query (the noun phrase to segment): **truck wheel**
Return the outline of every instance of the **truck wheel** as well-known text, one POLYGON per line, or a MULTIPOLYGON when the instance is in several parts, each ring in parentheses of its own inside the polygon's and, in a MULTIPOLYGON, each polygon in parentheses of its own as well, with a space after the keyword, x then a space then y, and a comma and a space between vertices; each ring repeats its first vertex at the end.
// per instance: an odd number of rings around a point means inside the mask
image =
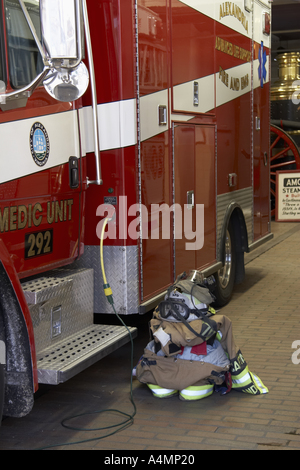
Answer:
POLYGON ((224 249, 225 257, 225 263, 222 269, 217 272, 214 276, 216 281, 216 288, 214 292, 216 299, 216 306, 221 307, 227 304, 231 299, 235 282, 236 268, 236 261, 235 240, 233 227, 230 222, 227 230, 224 249))
MULTIPOLYGON (((0 427, 3 415, 4 400, 5 386, 5 367, 2 363, 1 365, 1 359, 3 363, 3 357, 0 357, 0 427)), ((0 316, 0 341, 4 341, 4 327, 1 315, 0 316)), ((4 350, 0 350, 0 354, 2 354, 4 350)), ((0 347, 1 349, 1 345, 0 343, 0 347)))
POLYGON ((2 418, 3 414, 4 398, 4 365, 1 365, 0 363, 0 427, 1 425, 2 418))

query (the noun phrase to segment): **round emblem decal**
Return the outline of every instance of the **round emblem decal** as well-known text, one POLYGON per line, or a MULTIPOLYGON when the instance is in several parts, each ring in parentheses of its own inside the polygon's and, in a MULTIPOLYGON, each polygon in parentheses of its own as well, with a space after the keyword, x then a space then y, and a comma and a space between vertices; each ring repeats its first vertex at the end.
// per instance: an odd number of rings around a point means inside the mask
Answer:
POLYGON ((30 148, 32 156, 35 162, 39 167, 43 166, 47 163, 49 156, 50 148, 50 144, 48 134, 44 126, 40 123, 36 121, 31 128, 30 133, 30 148))

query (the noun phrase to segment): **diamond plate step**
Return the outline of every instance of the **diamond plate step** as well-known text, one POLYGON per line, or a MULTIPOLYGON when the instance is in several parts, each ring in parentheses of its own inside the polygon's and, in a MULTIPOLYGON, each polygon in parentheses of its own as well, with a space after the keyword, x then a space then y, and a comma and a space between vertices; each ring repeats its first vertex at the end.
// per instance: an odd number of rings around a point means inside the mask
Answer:
MULTIPOLYGON (((37 361, 39 383, 54 385, 65 382, 80 372, 91 366, 99 360, 130 341, 130 336, 126 328, 122 326, 92 325, 79 333, 70 336, 67 340, 56 343, 54 347, 49 347, 38 354, 37 361)), ((137 329, 129 327, 133 339, 137 336, 137 329)))
POLYGON ((63 279, 53 276, 50 277, 41 277, 37 279, 29 281, 23 282, 22 286, 25 297, 28 304, 36 305, 42 302, 46 302, 60 294, 66 294, 71 291, 73 284, 72 279, 63 279))

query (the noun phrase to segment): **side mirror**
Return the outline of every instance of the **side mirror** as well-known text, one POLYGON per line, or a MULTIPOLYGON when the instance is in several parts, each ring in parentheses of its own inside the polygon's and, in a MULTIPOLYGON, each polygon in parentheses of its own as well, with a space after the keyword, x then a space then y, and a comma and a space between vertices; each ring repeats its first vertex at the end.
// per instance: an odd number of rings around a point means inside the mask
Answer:
POLYGON ((46 51, 46 55, 51 65, 57 69, 64 68, 68 69, 77 67, 80 63, 82 59, 83 45, 82 1, 78 0, 40 0, 40 6, 41 28, 43 44, 46 51))
POLYGON ((37 86, 43 81, 44 87, 51 96, 57 100, 66 102, 78 99, 85 93, 89 83, 89 74, 87 69, 82 60, 84 39, 83 6, 82 2, 86 0, 40 0, 40 13, 41 21, 42 43, 41 43, 24 1, 25 0, 18 0, 29 27, 42 57, 44 65, 44 69, 42 73, 26 87, 20 90, 7 94, 3 97, 0 96, 0 107, 7 106, 7 101, 12 100, 21 95, 27 100, 37 86))
POLYGON ((89 83, 89 75, 86 67, 82 62, 84 43, 84 31, 81 0, 40 0, 40 8, 42 39, 46 57, 51 69, 50 73, 44 82, 45 89, 54 98, 60 101, 66 102, 75 100, 81 97, 85 92, 89 83))

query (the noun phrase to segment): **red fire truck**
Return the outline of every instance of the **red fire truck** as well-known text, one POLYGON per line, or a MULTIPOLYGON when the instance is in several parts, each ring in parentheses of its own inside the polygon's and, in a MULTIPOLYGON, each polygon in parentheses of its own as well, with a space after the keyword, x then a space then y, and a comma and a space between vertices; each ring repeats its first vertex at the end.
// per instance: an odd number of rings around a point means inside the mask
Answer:
POLYGON ((104 293, 99 250, 101 225, 109 211, 113 209, 105 234, 103 259, 118 315, 144 314, 155 306, 181 272, 196 269, 206 276, 215 275, 217 301, 221 306, 229 301, 234 284, 244 278, 244 255, 270 238, 269 163, 270 8, 268 0, 237 0, 230 2, 214 0, 0 0, 0 415, 20 417, 30 412, 38 383, 57 384, 65 381, 130 340, 127 328, 101 324, 101 315, 113 313, 104 293), (177 234, 181 214, 189 221, 190 230, 177 234))

